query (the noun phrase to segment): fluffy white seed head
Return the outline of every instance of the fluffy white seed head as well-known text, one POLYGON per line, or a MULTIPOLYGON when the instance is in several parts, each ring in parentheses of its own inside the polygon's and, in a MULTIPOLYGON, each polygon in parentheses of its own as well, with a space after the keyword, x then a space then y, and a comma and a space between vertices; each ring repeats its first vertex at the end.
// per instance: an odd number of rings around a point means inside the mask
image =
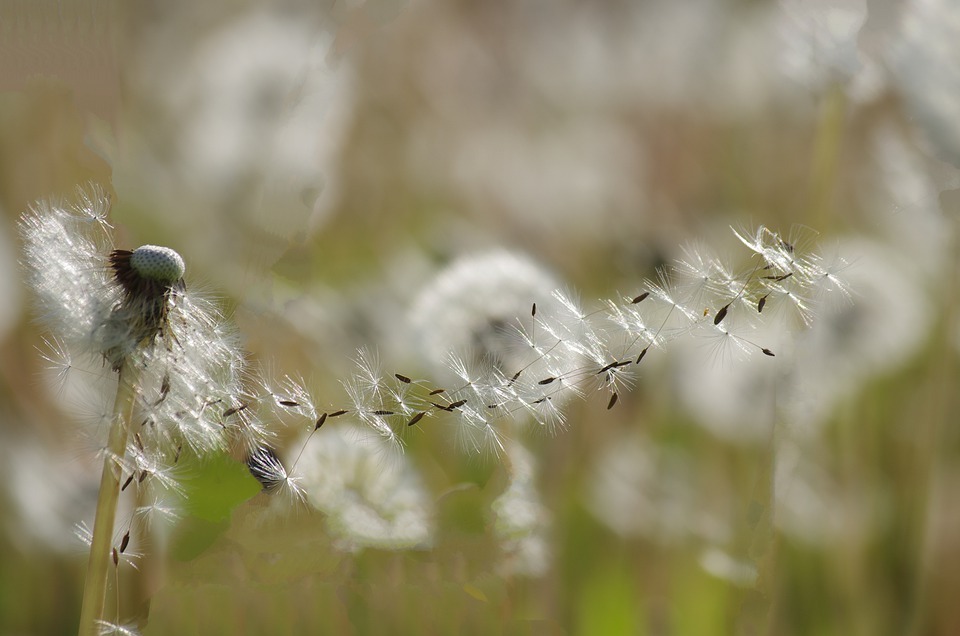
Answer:
POLYGON ((166 247, 154 245, 143 245, 133 251, 130 257, 130 265, 143 278, 172 283, 181 279, 185 272, 185 264, 183 258, 174 250, 166 247))

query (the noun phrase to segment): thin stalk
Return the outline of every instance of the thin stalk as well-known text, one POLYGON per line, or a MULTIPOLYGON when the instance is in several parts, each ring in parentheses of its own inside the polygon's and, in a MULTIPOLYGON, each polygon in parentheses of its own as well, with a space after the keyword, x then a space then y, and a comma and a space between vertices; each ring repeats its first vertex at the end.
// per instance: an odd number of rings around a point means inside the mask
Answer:
POLYGON ((136 397, 135 371, 125 361, 119 369, 118 383, 108 444, 105 453, 84 590, 79 630, 79 636, 98 636, 100 629, 99 623, 103 615, 109 565, 111 561, 113 532, 122 474, 122 468, 117 460, 125 455, 128 434, 136 397))

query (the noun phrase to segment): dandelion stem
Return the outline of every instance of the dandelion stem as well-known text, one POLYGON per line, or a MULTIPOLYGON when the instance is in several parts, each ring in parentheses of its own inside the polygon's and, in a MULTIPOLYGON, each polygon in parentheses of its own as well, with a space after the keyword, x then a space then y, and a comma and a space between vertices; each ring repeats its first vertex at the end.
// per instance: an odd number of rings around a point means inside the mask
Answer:
POLYGON ((79 632, 79 636, 98 636, 99 624, 103 614, 112 545, 112 537, 122 474, 120 459, 124 456, 132 413, 136 400, 135 372, 127 361, 120 365, 118 383, 108 444, 104 457, 104 461, 84 590, 79 632))

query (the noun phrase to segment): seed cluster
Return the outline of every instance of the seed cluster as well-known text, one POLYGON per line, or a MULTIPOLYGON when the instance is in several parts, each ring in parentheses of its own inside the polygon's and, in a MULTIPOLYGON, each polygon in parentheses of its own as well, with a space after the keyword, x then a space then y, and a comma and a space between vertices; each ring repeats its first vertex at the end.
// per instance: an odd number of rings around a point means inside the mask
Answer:
POLYGON ((143 278, 171 283, 178 281, 185 275, 185 263, 181 256, 174 250, 166 247, 154 245, 144 245, 132 251, 130 258, 130 266, 143 278))

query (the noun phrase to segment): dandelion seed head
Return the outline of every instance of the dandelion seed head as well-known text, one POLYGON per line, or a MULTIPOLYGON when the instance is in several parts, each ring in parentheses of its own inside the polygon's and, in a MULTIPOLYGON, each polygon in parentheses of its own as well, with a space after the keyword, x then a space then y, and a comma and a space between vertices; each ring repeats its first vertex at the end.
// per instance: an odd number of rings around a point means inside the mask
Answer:
MULTIPOLYGON (((253 414, 225 419, 222 412, 242 397, 245 362, 237 336, 218 307, 195 290, 187 290, 183 278, 186 268, 183 258, 170 248, 146 244, 134 250, 115 249, 107 220, 111 200, 100 187, 89 186, 78 191, 75 204, 46 200, 34 204, 22 217, 19 228, 24 239, 24 264, 27 282, 34 292, 40 319, 52 333, 51 360, 56 363, 61 377, 93 356, 102 361, 82 376, 107 380, 115 388, 118 377, 109 371, 129 370, 120 380, 134 382, 135 408, 130 445, 122 455, 104 455, 125 473, 145 477, 169 490, 177 490, 176 464, 184 447, 199 455, 224 450, 238 439, 247 450, 256 447, 264 431, 253 414)), ((110 417, 106 412, 95 419, 101 436, 110 417)))

